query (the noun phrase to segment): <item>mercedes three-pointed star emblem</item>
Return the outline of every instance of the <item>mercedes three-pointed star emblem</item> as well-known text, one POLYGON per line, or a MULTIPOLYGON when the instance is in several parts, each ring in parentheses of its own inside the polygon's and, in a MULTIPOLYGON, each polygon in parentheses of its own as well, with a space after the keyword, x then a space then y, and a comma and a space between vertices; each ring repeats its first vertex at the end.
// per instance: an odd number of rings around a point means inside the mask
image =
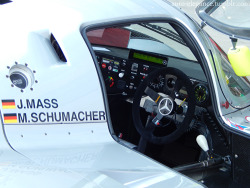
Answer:
POLYGON ((169 98, 163 98, 160 102, 158 106, 158 109, 161 114, 161 115, 165 116, 170 114, 172 112, 173 108, 174 105, 172 100, 169 98))

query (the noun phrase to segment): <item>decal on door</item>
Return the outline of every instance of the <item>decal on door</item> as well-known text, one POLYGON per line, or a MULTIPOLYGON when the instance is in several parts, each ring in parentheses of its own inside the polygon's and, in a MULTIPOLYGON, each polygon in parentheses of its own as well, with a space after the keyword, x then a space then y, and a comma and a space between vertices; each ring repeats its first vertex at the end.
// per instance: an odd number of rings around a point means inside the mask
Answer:
POLYGON ((4 114, 4 123, 17 123, 18 122, 17 119, 17 114, 15 113, 6 113, 8 114, 4 114))
POLYGON ((15 100, 2 100, 2 108, 5 109, 15 109, 16 108, 15 104, 15 100))
POLYGON ((246 126, 240 125, 231 121, 228 119, 227 119, 231 126, 231 127, 241 130, 243 130, 247 128, 246 126))
POLYGON ((83 110, 77 111, 60 111, 59 104, 57 99, 26 99, 24 100, 4 99, 0 101, 2 102, 3 120, 4 124, 18 124, 51 123, 59 123, 82 122, 98 122, 106 120, 106 116, 104 111, 100 111, 96 110, 92 111, 83 110))

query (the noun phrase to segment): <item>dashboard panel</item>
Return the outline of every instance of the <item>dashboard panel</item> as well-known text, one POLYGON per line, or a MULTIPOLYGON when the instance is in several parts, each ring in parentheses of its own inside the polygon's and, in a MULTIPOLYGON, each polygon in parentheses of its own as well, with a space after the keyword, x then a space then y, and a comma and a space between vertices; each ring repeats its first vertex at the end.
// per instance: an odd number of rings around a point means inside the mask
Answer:
MULTIPOLYGON (((170 57, 160 56, 161 55, 141 51, 128 49, 110 48, 101 48, 97 47, 99 48, 94 48, 97 59, 105 82, 107 93, 109 95, 116 95, 133 96, 140 83, 145 79, 147 75, 157 69, 168 66, 170 57)), ((193 84, 195 92, 196 104, 199 106, 206 106, 209 101, 209 93, 207 83, 203 81, 194 78, 190 78, 193 84)), ((163 86, 170 87, 167 83, 175 82, 175 78, 170 75, 165 76, 163 75, 157 78, 152 82, 150 82, 150 87, 158 92, 163 92, 163 86)), ((187 98, 185 88, 180 90, 179 96, 178 98, 182 100, 187 98)), ((171 87, 166 89, 171 90, 171 87)), ((173 67, 173 62, 171 66, 173 67)))
MULTIPOLYGON (((118 57, 116 56, 110 55, 106 53, 96 52, 96 54, 103 76, 108 94, 114 94, 133 95, 142 80, 145 79, 148 74, 156 69, 167 66, 167 62, 168 58, 154 55, 152 54, 147 54, 133 50, 130 50, 127 55, 127 58, 118 57)), ((153 85, 156 87, 156 84, 153 85)))

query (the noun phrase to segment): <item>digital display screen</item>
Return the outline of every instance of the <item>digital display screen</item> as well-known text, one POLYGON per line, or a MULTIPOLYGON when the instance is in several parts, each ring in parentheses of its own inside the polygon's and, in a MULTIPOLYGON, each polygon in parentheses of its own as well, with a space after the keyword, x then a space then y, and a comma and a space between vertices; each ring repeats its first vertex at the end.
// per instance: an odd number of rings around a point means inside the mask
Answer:
POLYGON ((156 57, 140 53, 136 52, 133 53, 133 58, 134 58, 147 61, 152 62, 159 64, 161 64, 161 65, 165 63, 167 63, 166 60, 156 57))

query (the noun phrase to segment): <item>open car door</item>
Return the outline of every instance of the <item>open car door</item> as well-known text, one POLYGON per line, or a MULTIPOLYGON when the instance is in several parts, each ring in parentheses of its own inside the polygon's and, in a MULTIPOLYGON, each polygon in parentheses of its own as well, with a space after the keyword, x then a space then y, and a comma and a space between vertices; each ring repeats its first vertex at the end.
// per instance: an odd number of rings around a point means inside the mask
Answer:
POLYGON ((250 40, 250 13, 249 8, 250 2, 247 0, 205 0, 196 8, 196 12, 200 18, 204 21, 204 23, 221 32, 232 37, 250 40))

